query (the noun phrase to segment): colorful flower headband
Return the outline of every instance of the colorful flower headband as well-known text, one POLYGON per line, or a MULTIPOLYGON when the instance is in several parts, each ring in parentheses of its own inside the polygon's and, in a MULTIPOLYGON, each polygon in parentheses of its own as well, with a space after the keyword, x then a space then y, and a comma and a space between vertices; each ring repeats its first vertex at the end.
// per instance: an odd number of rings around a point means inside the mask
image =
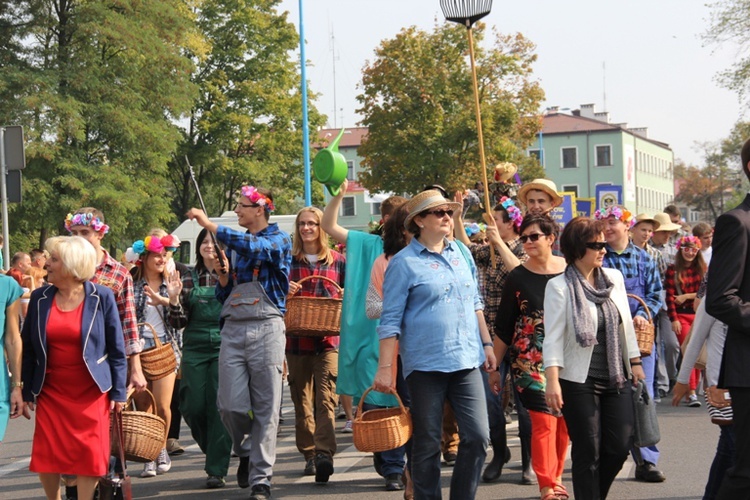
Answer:
POLYGON ((513 222, 514 226, 518 229, 522 223, 523 219, 523 215, 520 209, 516 206, 514 201, 510 198, 504 195, 500 200, 501 204, 508 214, 509 218, 513 222))
POLYGON ((486 225, 482 223, 479 224, 474 222, 475 223, 465 223, 464 226, 466 234, 470 238, 475 235, 481 232, 486 232, 486 225))
POLYGON ((97 232, 101 232, 104 236, 109 232, 109 226, 101 221, 98 217, 94 217, 92 213, 78 213, 74 215, 69 213, 64 221, 65 229, 70 233, 72 226, 90 226, 97 232))
POLYGON ((631 212, 616 205, 611 205, 603 211, 600 209, 595 211, 594 216, 596 220, 605 220, 613 217, 625 223, 630 228, 634 226, 635 220, 631 212))
POLYGON ((128 248, 125 253, 125 257, 128 262, 135 263, 139 262, 146 251, 154 253, 160 253, 165 250, 173 252, 179 248, 181 241, 175 236, 170 234, 160 238, 153 236, 148 236, 143 240, 139 240, 133 243, 132 247, 128 248))
POLYGON ((682 247, 693 246, 698 249, 701 249, 702 245, 700 240, 697 236, 688 235, 680 238, 677 242, 675 246, 679 251, 682 247))
POLYGON ((253 203, 264 207, 265 210, 272 213, 275 209, 273 202, 270 198, 265 195, 261 194, 254 186, 242 186, 241 191, 242 195, 246 197, 253 203))

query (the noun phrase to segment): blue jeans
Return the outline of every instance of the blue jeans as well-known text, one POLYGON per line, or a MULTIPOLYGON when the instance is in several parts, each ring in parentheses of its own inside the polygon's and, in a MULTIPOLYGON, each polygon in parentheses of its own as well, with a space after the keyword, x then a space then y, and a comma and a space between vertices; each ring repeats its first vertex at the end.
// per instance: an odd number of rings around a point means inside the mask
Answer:
POLYGON ((731 424, 720 426, 720 433, 715 456, 710 469, 709 476, 704 493, 703 500, 715 500, 720 486, 728 469, 734 465, 735 461, 735 447, 734 426, 731 424))
POLYGON ((474 499, 479 482, 489 440, 489 431, 486 400, 482 376, 478 368, 447 373, 413 371, 407 379, 411 396, 411 408, 414 430, 412 441, 412 475, 415 497, 421 500, 441 499, 440 449, 444 400, 448 400, 453 408, 458 425, 460 441, 451 483, 451 499, 461 500, 474 499))

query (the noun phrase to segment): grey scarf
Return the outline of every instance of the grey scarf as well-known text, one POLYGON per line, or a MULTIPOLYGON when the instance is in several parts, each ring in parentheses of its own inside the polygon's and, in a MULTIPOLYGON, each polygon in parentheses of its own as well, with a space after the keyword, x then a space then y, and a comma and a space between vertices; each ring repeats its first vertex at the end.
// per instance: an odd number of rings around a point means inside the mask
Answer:
POLYGON ((570 293, 573 311, 573 324, 576 334, 576 340, 581 347, 588 347, 598 344, 596 337, 597 331, 597 321, 590 317, 589 307, 586 301, 601 305, 604 316, 607 339, 607 361, 611 383, 618 387, 623 386, 626 380, 623 370, 619 332, 619 326, 621 321, 620 314, 610 296, 614 286, 605 273, 599 268, 594 268, 594 281, 597 286, 593 287, 574 265, 568 265, 565 271, 565 280, 570 293))

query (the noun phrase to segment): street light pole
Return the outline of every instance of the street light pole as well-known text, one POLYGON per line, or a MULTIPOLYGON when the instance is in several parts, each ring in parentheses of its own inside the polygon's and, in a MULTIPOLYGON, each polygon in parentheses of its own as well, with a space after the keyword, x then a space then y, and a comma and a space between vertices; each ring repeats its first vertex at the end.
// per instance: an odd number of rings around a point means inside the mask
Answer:
POLYGON ((310 162, 309 139, 308 100, 306 73, 306 64, 303 9, 303 0, 299 0, 299 20, 300 42, 301 78, 302 125, 303 139, 304 188, 305 206, 312 206, 311 195, 311 181, 310 162))

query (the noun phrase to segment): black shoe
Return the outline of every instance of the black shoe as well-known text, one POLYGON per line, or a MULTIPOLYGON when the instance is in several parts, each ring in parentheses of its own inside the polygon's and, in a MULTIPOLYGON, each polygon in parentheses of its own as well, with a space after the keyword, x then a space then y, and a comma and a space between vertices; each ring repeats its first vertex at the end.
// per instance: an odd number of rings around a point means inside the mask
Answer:
POLYGON ((401 478, 401 474, 390 474, 385 477, 385 485, 386 491, 399 491, 404 489, 404 485, 401 478))
POLYGON ((504 464, 508 463, 511 457, 510 450, 506 445, 503 455, 493 449, 493 458, 486 468, 482 475, 482 481, 491 483, 498 481, 501 477, 504 464))
POLYGON ((245 488, 249 487, 249 457, 240 457, 240 463, 237 470, 237 483, 240 488, 245 488))
POLYGON ((331 457, 322 453, 318 453, 315 459, 315 482, 319 484, 324 484, 328 482, 329 478, 334 473, 333 461, 331 457))
POLYGON ((450 466, 454 466, 457 458, 457 453, 453 452, 447 452, 443 454, 443 458, 445 465, 450 466))
POLYGON ((636 465, 635 479, 639 481, 646 482, 661 482, 665 481, 666 477, 664 473, 657 469, 655 465, 649 462, 644 461, 642 465, 636 465))
POLYGON ((208 475, 206 482, 206 487, 209 489, 216 489, 224 487, 226 484, 224 477, 213 475, 208 475))
POLYGON ((311 458, 311 459, 307 460, 306 463, 303 474, 305 476, 311 476, 316 474, 316 471, 315 460, 311 458))
POLYGON ((249 498, 251 500, 263 500, 271 498, 271 491, 269 486, 264 484, 254 484, 251 490, 251 494, 249 498))

